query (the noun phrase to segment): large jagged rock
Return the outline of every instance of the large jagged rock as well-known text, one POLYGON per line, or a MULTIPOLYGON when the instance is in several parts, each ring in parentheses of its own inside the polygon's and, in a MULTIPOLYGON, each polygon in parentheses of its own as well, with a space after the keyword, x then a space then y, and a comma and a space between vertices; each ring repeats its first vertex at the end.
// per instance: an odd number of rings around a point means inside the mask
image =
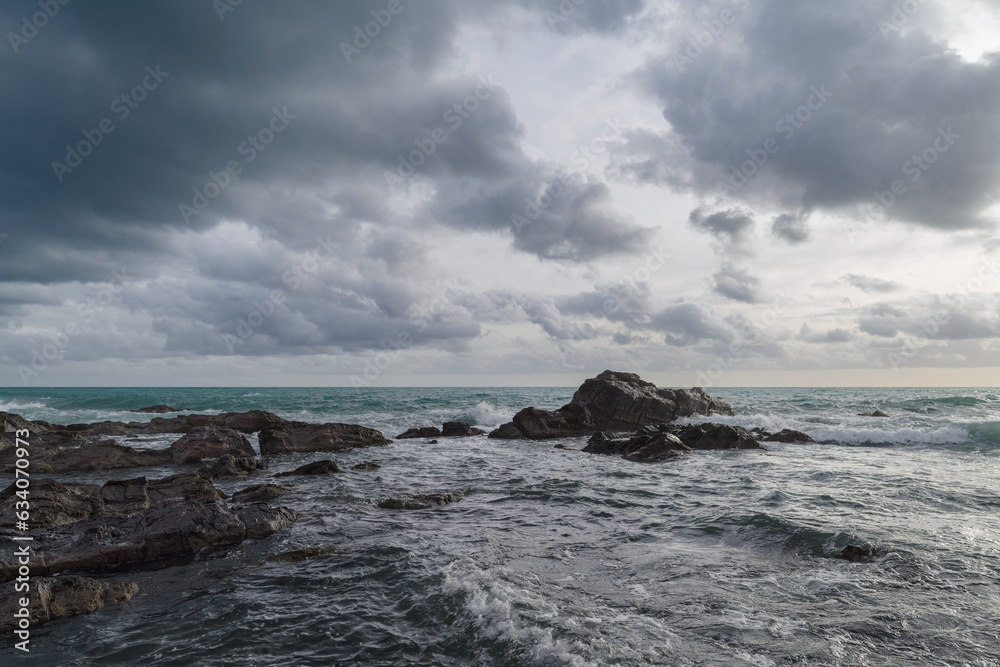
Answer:
POLYGON ((395 437, 397 439, 434 438, 442 436, 441 430, 436 427, 420 427, 418 428, 411 428, 395 437))
POLYGON ((152 433, 187 433, 196 428, 206 426, 212 426, 229 428, 244 433, 253 433, 258 432, 270 426, 286 423, 284 419, 267 411, 255 410, 254 411, 235 413, 222 413, 218 415, 202 415, 198 414, 178 416, 171 418, 154 418, 139 432, 152 433))
POLYGON ((298 514, 289 508, 279 507, 270 507, 264 501, 243 506, 235 507, 233 510, 246 527, 246 539, 262 539, 288 527, 297 519, 298 514))
POLYGON ((263 429, 259 436, 261 455, 271 455, 295 452, 335 452, 356 448, 388 445, 389 441, 379 431, 361 426, 335 423, 321 424, 313 424, 301 422, 286 422, 280 425, 263 429))
POLYGON ((444 437, 466 437, 487 434, 484 430, 474 427, 467 423, 463 422, 451 421, 453 422, 445 422, 442 427, 442 431, 441 435, 444 437))
POLYGON ((251 486, 234 493, 231 498, 232 502, 246 504, 253 503, 266 502, 287 493, 290 489, 287 487, 274 484, 260 484, 251 486))
POLYGON ((119 605, 131 599, 140 590, 135 582, 104 582, 77 576, 55 579, 39 577, 30 579, 28 591, 3 596, 0 600, 0 628, 6 629, 14 626, 17 620, 14 615, 20 608, 20 598, 27 597, 30 602, 28 607, 30 620, 32 626, 53 620, 91 613, 105 607, 119 605))
POLYGON ((726 402, 707 395, 700 387, 689 390, 660 389, 632 373, 605 371, 596 377, 586 380, 576 392, 569 404, 552 412, 529 407, 517 413, 512 421, 489 434, 489 438, 539 440, 590 435, 596 432, 635 430, 647 425, 666 424, 682 417, 717 414, 732 415, 732 409, 726 402))
POLYGON ((216 426, 201 426, 193 429, 170 446, 171 453, 174 461, 180 463, 197 462, 207 458, 214 459, 227 455, 231 455, 238 458, 243 457, 254 457, 256 453, 245 436, 232 428, 216 426))

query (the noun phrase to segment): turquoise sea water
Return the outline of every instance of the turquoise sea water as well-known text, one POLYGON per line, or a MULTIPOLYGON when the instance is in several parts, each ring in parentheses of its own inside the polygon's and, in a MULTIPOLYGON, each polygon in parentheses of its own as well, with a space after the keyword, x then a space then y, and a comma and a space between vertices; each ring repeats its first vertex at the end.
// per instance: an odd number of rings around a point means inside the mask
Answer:
MULTIPOLYGON (((346 452, 335 456, 345 473, 301 481, 278 502, 300 511, 301 518, 289 531, 158 570, 118 574, 140 584, 141 592, 129 604, 39 627, 31 664, 120 665, 1000 665, 1000 389, 792 389, 712 389, 733 405, 737 416, 711 419, 751 427, 800 429, 820 443, 771 446, 768 452, 698 452, 678 461, 647 466, 579 452, 583 440, 539 443, 501 442, 478 438, 397 441, 384 448, 346 452), (429 491, 458 491, 464 499, 446 508, 403 513, 377 509, 379 499, 429 491), (847 543, 874 543, 885 555, 873 564, 855 564, 828 558, 847 543), (309 546, 326 546, 328 554, 299 564, 260 564, 268 554, 309 546), (383 466, 376 472, 350 471, 351 464, 372 460, 383 466), (858 417, 876 408, 892 415, 888 420, 858 417)), ((201 413, 266 409, 290 420, 357 423, 381 429, 391 437, 407 428, 458 419, 491 429, 526 405, 555 409, 572 397, 571 388, 193 389, 37 389, 0 389, 0 409, 57 423, 151 418, 118 411, 162 402, 201 413)), ((230 492, 323 455, 277 456, 260 479, 218 483, 230 492)), ((115 477, 164 476, 174 468, 120 471, 115 477)), ((143 446, 168 446, 172 436, 140 438, 143 446)), ((13 653, 6 644, 0 650, 4 664, 13 653)))

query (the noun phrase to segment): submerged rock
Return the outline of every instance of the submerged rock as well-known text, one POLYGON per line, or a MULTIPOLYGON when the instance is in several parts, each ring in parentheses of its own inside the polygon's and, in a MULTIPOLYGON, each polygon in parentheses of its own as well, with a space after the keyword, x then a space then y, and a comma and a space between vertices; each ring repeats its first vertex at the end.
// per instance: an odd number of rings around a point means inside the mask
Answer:
POLYGON ((245 436, 232 428, 216 426, 201 426, 193 429, 169 446, 174 461, 179 463, 196 462, 206 458, 217 459, 227 454, 237 458, 246 457, 254 457, 256 453, 245 436))
POLYGON ((145 414, 164 414, 169 413, 180 412, 183 410, 160 404, 132 410, 127 410, 127 412, 145 414))
POLYGON ((879 410, 876 410, 870 413, 858 413, 858 416, 869 417, 888 418, 891 416, 879 410))
POLYGON ((265 559, 266 562, 297 563, 329 553, 329 549, 325 547, 308 547, 306 548, 284 552, 270 556, 265 559))
POLYGON ((872 562, 881 556, 880 552, 872 545, 865 544, 863 545, 849 545, 833 556, 834 558, 846 560, 857 563, 860 562, 872 562))
POLYGON ((419 428, 411 428, 395 437, 397 439, 432 438, 441 436, 442 434, 441 430, 435 427, 423 427, 419 428))
POLYGON ((373 462, 363 462, 352 466, 352 470, 365 471, 371 471, 378 470, 382 467, 378 464, 373 462))
POLYGON ((443 493, 439 494, 427 494, 415 496, 409 499, 399 498, 391 498, 383 500, 378 503, 378 507, 383 509, 402 510, 412 510, 427 509, 436 506, 441 506, 452 503, 458 502, 463 497, 459 494, 451 493, 443 493))
POLYGON ((317 475, 337 473, 341 471, 338 466, 333 460, 321 460, 301 466, 292 471, 277 474, 275 477, 281 477, 303 475, 317 475))
POLYGON ((695 415, 732 414, 731 407, 722 400, 708 396, 700 387, 688 390, 660 389, 632 373, 605 371, 596 377, 586 380, 576 392, 569 404, 552 412, 529 407, 517 413, 513 420, 490 433, 488 437, 498 439, 527 439, 536 440, 589 435, 601 431, 634 430, 646 425, 665 424, 680 418, 695 415))
POLYGON ((13 614, 20 609, 20 597, 27 597, 30 601, 29 609, 30 623, 34 625, 57 619, 91 613, 105 607, 119 605, 131 599, 140 590, 135 582, 104 582, 77 576, 56 579, 37 577, 30 580, 29 591, 3 597, 0 603, 0 628, 13 627, 17 621, 13 614))
POLYGON ((379 431, 361 426, 335 423, 327 424, 312 424, 300 422, 287 422, 278 426, 268 427, 260 432, 260 447, 262 455, 271 455, 295 452, 335 452, 347 449, 388 445, 389 441, 379 431))

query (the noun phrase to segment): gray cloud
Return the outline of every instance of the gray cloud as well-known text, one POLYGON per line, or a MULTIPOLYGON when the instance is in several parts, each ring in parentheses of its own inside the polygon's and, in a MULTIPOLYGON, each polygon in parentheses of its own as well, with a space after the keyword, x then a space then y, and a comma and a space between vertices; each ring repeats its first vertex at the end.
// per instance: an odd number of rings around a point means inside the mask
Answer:
POLYGON ((791 244, 800 244, 806 242, 810 237, 810 232, 807 224, 808 220, 808 214, 802 213, 786 213, 774 217, 772 221, 771 230, 772 234, 791 244))
POLYGON ((851 274, 847 274, 842 278, 851 286, 859 289, 867 294, 890 293, 901 290, 902 286, 897 283, 870 276, 851 274))
POLYGON ((746 303, 759 303, 762 299, 762 288, 760 279, 747 267, 739 267, 727 262, 713 275, 713 288, 715 292, 730 299, 746 303))

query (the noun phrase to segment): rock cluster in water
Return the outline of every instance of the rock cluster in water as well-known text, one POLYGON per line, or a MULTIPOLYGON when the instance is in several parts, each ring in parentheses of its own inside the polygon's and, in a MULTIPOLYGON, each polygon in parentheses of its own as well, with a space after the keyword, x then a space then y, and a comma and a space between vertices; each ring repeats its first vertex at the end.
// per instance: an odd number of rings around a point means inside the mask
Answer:
MULTIPOLYGON (((93 611, 130 600, 138 590, 135 582, 107 582, 81 577, 78 573, 119 575, 130 567, 163 568, 179 557, 188 557, 206 547, 229 547, 250 539, 262 539, 290 526, 298 517, 291 509, 268 504, 292 489, 272 482, 253 484, 227 498, 213 483, 212 479, 242 479, 263 473, 269 465, 255 452, 247 435, 258 433, 261 457, 307 452, 333 453, 350 449, 386 446, 391 442, 381 432, 360 425, 287 421, 272 413, 256 410, 209 415, 195 414, 153 418, 148 422, 111 421, 61 426, 0 412, 0 469, 10 472, 15 464, 14 430, 30 430, 32 481, 30 491, 33 538, 31 612, 34 623, 93 611), (183 466, 182 472, 157 479, 142 476, 108 480, 101 485, 33 476, 38 474, 69 475, 166 465, 183 466), (146 449, 119 444, 108 436, 136 436, 173 433, 181 436, 166 449, 146 449)), ((807 434, 789 430, 773 433, 717 423, 676 425, 677 419, 702 415, 733 415, 731 406, 701 390, 661 389, 631 373, 607 371, 584 382, 567 405, 552 411, 528 407, 488 435, 495 440, 543 440, 572 437, 588 437, 584 452, 618 456, 641 464, 667 461, 697 450, 761 450, 763 442, 814 442, 807 434)), ((384 499, 377 506, 387 510, 417 510, 444 506, 461 500, 457 493, 433 493, 384 499)), ((486 432, 457 420, 438 427, 411 428, 396 439, 483 436, 486 432)), ((0 535, 15 535, 16 486, 0 491, 0 535)), ((322 459, 273 476, 288 479, 341 473, 334 459, 322 459)), ((8 553, 0 554, 0 584, 16 578, 19 564, 8 553)), ((276 557, 292 563, 324 551, 307 548, 276 557)), ((158 405, 131 411, 158 414, 178 411, 170 406, 158 405)), ((379 464, 369 461, 351 467, 356 471, 378 471, 379 464)), ((839 557, 861 560, 867 554, 847 550, 839 557)), ((7 592, 0 606, 13 604, 7 592)))

